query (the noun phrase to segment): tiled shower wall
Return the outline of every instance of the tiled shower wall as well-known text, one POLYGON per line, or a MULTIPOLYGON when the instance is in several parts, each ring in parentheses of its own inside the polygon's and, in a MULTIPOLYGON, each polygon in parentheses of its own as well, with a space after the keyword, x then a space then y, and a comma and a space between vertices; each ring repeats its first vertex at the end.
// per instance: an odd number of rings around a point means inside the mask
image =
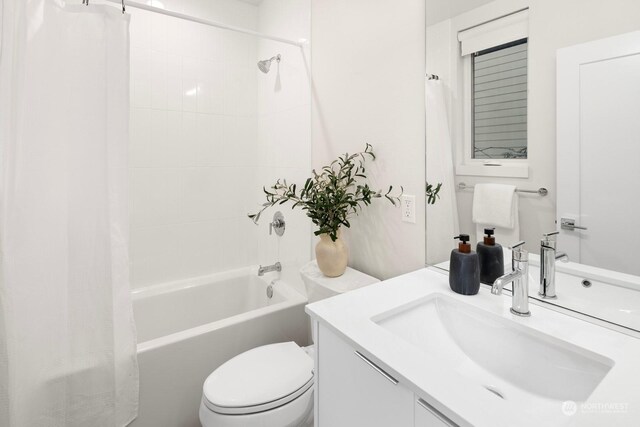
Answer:
MULTIPOLYGON (((257 171, 258 184, 254 189, 255 199, 263 200, 262 185, 271 185, 277 178, 286 179, 288 183, 297 183, 300 189, 311 171, 310 92, 310 44, 302 48, 261 38, 258 42, 259 59, 267 59, 279 54, 283 57, 278 65, 274 62, 269 74, 258 74, 258 137, 260 165, 257 171)), ((266 212, 258 233, 259 262, 271 264, 277 260, 283 264, 283 278, 289 283, 300 286, 298 289, 304 292, 300 283, 299 268, 310 259, 311 245, 311 222, 301 210, 291 210, 290 206, 283 204, 266 212), (283 212, 288 229, 280 239, 268 235, 268 223, 276 209, 283 212)), ((262 0, 259 6, 259 16, 258 27, 260 32, 296 41, 310 39, 310 0, 262 0)))
MULTIPOLYGON (((279 164, 269 162, 258 129, 262 112, 274 113, 284 108, 280 100, 287 97, 308 108, 308 78, 306 91, 300 89, 298 71, 285 78, 283 67, 279 91, 267 100, 269 89, 258 84, 276 75, 275 71, 265 76, 256 67, 261 42, 255 37, 129 8, 131 15, 131 96, 130 155, 131 261, 132 287, 140 287, 219 272, 256 264, 273 262, 283 247, 291 246, 273 237, 267 238, 266 217, 259 229, 245 217, 263 200, 257 191, 263 184, 265 174, 273 177, 279 164)), ((266 22, 259 17, 262 6, 284 4, 281 0, 264 0, 260 6, 233 0, 154 1, 153 5, 207 19, 254 30, 266 22)), ((306 143, 304 152, 289 156, 296 166, 308 169, 309 121, 274 114, 272 128, 278 135, 272 142, 287 153, 306 143)), ((290 227, 285 236, 295 246, 309 234, 308 223, 302 223, 308 228, 290 227)), ((300 251, 291 249, 301 260, 300 251)))

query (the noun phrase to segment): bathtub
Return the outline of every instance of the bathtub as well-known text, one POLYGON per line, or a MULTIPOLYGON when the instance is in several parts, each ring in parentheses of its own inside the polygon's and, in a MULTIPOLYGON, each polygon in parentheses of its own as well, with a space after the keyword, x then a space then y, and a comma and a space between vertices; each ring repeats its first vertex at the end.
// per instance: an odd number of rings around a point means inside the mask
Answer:
POLYGON ((133 427, 199 427, 198 413, 204 380, 214 370, 231 357, 257 346, 278 342, 293 341, 303 346, 309 343, 308 318, 304 311, 307 300, 283 281, 276 280, 273 285, 273 297, 268 299, 267 288, 277 273, 270 273, 261 278, 256 275, 257 268, 248 268, 195 279, 152 286, 133 291, 133 305, 138 337, 138 358, 140 373, 140 405, 138 418, 129 425, 133 427))

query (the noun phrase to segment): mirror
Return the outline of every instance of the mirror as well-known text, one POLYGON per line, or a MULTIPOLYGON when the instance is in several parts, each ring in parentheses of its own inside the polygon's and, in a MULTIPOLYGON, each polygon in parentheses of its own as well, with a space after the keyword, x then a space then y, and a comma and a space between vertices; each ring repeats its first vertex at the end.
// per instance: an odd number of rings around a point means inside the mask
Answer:
MULTIPOLYGON (((426 100, 427 104, 426 173, 428 184, 443 183, 437 202, 426 206, 426 264, 447 269, 450 252, 456 245, 452 237, 462 232, 471 235, 471 242, 481 241, 484 227, 495 227, 496 240, 505 247, 523 239, 531 259, 530 296, 543 302, 568 308, 633 331, 640 331, 640 268, 636 246, 640 240, 640 167, 640 78, 640 1, 616 0, 614 4, 595 1, 569 0, 558 2, 554 0, 427 0, 427 65, 426 100), (570 262, 556 264, 557 298, 546 298, 539 286, 541 238, 554 230, 557 251, 567 252, 570 262), (502 187, 485 186, 499 183, 502 187)), ((505 250, 505 271, 510 269, 510 252, 505 250)))

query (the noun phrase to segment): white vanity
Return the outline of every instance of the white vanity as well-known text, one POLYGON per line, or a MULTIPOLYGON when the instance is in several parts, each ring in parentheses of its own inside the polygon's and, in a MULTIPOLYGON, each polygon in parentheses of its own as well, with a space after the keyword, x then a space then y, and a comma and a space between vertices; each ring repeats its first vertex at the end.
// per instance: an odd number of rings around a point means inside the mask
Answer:
POLYGON ((316 427, 389 426, 567 426, 640 425, 640 382, 636 379, 640 360, 640 339, 531 303, 531 317, 525 318, 511 315, 511 295, 495 296, 484 286, 476 296, 461 296, 450 291, 447 276, 434 269, 424 269, 307 306, 307 312, 312 316, 317 346, 315 395, 316 427))

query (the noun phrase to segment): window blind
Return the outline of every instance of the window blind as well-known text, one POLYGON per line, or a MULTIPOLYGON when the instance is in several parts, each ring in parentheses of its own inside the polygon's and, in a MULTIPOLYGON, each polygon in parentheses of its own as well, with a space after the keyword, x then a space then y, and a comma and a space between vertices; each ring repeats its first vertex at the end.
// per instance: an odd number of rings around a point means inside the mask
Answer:
POLYGON ((527 158, 527 40, 523 39, 474 54, 472 59, 473 65, 473 157, 483 159, 510 158, 527 158))

